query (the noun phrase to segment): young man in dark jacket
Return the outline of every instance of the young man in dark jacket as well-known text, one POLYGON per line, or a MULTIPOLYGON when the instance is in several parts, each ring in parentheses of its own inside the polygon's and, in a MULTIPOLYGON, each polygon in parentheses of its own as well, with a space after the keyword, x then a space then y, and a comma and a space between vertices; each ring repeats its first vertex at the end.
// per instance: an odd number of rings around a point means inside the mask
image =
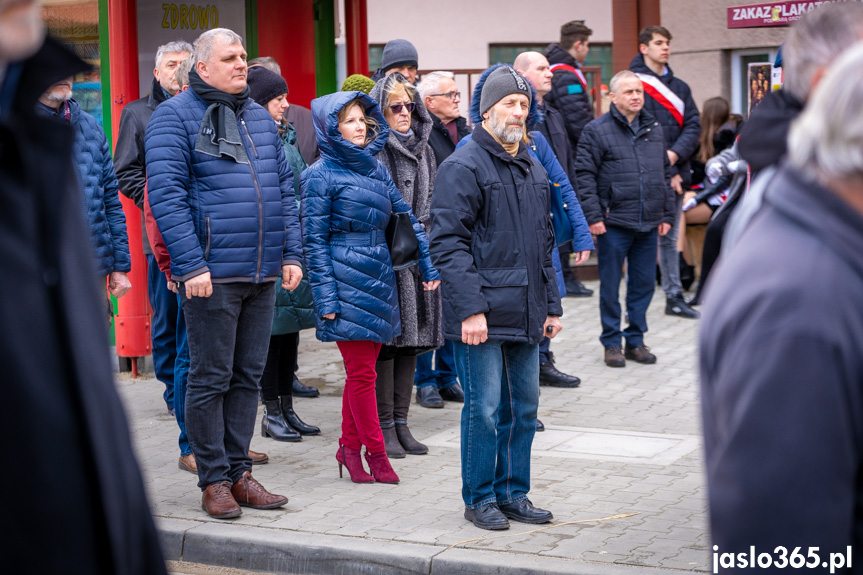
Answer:
POLYGON ((643 335, 647 331, 646 314, 654 289, 657 234, 664 237, 674 221, 674 193, 670 186, 670 169, 662 126, 645 110, 642 83, 633 72, 623 71, 614 76, 610 83, 612 104, 609 112, 589 124, 582 134, 576 158, 576 167, 581 205, 592 233, 596 234, 600 285, 600 313, 603 330, 600 340, 605 350, 605 363, 610 367, 624 367, 626 359, 647 364, 655 363, 656 358, 644 344, 643 335), (627 269, 627 291, 626 300, 629 325, 621 332, 621 309, 618 296, 624 261, 627 269), (625 352, 621 347, 621 337, 626 339, 625 352))
POLYGON ((863 473, 863 426, 859 425, 863 404, 863 323, 859 311, 863 305, 863 169, 860 152, 863 129, 858 108, 863 94, 863 47, 858 43, 836 61, 789 132, 787 161, 767 186, 762 207, 741 239, 747 245, 724 255, 707 289, 700 343, 701 395, 711 534, 715 559, 724 568, 730 563, 748 573, 761 571, 753 565, 739 566, 733 557, 750 558, 750 548, 770 552, 782 545, 790 554, 798 545, 821 566, 830 560, 834 573, 859 573, 861 562, 863 488, 859 479, 863 473))
POLYGON ((535 430, 539 392, 538 345, 544 334, 552 338, 560 331, 562 310, 552 262, 553 234, 549 233, 550 202, 548 176, 540 163, 531 157, 523 140, 531 96, 529 83, 510 67, 501 67, 489 75, 482 89, 480 108, 484 121, 474 132, 472 141, 451 155, 439 168, 432 200, 430 237, 432 261, 443 277, 444 336, 454 341, 457 372, 466 392, 462 417, 462 494, 465 505, 465 518, 484 529, 507 529, 511 520, 541 524, 552 519, 551 512, 534 507, 527 497, 530 487, 530 451, 535 430))
POLYGON ((196 459, 204 511, 220 520, 241 514, 240 505, 269 510, 284 505, 288 498, 268 493, 251 475, 248 450, 256 416, 258 386, 264 367, 273 315, 276 281, 281 279, 284 289, 295 290, 301 278, 302 242, 291 173, 272 115, 248 98, 246 55, 240 36, 230 30, 219 28, 204 32, 195 43, 195 67, 190 74, 189 89, 158 106, 148 126, 144 142, 150 206, 171 257, 171 278, 177 282, 186 321, 191 362, 186 399, 186 427, 196 459))
POLYGON ((43 39, 40 2, 0 2, 0 250, 0 333, 0 364, 3 376, 3 401, 0 410, 0 433, 4 438, 0 452, 9 469, 28 454, 20 479, 27 489, 5 499, 4 511, 16 524, 4 532, 4 571, 15 573, 35 572, 52 575, 67 573, 153 575, 166 573, 161 548, 130 437, 127 420, 111 373, 104 304, 100 304, 91 244, 82 211, 83 201, 73 159, 74 129, 70 125, 35 113, 36 99, 55 82, 88 69, 87 65, 51 38, 43 39))
POLYGON ((671 185, 675 192, 676 210, 671 230, 659 240, 661 283, 667 299, 665 314, 688 318, 697 318, 701 315, 684 300, 679 268, 680 257, 677 249, 677 236, 681 231, 678 223, 682 205, 683 192, 690 184, 691 177, 689 160, 696 150, 701 131, 699 113, 686 83, 675 76, 667 64, 670 54, 671 33, 661 26, 650 26, 639 32, 639 54, 631 60, 630 69, 642 80, 645 96, 644 108, 662 125, 671 169, 671 185))
MULTIPOLYGON (((432 128, 428 142, 434 153, 437 167, 453 153, 458 142, 472 132, 466 120, 460 113, 459 106, 461 96, 451 72, 437 71, 425 75, 417 88, 432 119, 432 128)), ((464 402, 464 391, 458 380, 454 364, 453 343, 447 339, 443 346, 437 350, 417 356, 417 366, 415 374, 416 400, 419 405, 428 408, 443 408, 445 400, 460 403, 464 402)))
MULTIPOLYGON (((148 267, 148 294, 153 313, 151 328, 152 350, 155 375, 166 387, 163 397, 169 411, 174 412, 174 371, 178 348, 178 338, 185 340, 185 329, 178 333, 179 304, 177 295, 169 290, 155 260, 143 220, 143 206, 146 184, 146 173, 144 161, 144 137, 147 125, 157 105, 179 92, 181 88, 175 77, 176 70, 180 63, 191 56, 193 50, 191 45, 183 41, 176 41, 159 47, 156 52, 154 74, 149 95, 127 104, 121 113, 119 130, 114 155, 114 161, 121 193, 132 200, 142 212, 142 244, 148 267)), ((181 457, 192 455, 181 423, 181 457)))

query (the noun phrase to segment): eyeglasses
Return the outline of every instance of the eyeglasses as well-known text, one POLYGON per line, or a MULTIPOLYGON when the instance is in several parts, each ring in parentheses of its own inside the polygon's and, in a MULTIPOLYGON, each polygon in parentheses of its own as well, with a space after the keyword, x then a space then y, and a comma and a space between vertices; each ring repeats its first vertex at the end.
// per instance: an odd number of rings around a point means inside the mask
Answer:
POLYGON ((414 111, 416 105, 413 101, 412 103, 402 104, 391 105, 387 107, 389 107, 393 114, 401 114, 403 106, 409 114, 414 111))
POLYGON ((450 98, 452 100, 456 100, 461 98, 461 92, 459 91, 452 91, 452 92, 433 94, 429 95, 433 97, 440 96, 446 96, 450 98))

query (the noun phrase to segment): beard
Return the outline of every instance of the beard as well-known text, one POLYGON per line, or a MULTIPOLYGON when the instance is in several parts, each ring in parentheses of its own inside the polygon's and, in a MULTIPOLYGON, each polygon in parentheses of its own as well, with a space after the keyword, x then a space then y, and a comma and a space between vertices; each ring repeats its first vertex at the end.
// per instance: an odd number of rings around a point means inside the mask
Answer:
POLYGON ((42 44, 45 32, 41 14, 41 1, 35 0, 27 6, 28 2, 20 2, 0 1, 0 60, 13 61, 23 60, 32 55, 39 49, 42 44))
POLYGON ((507 144, 514 144, 520 141, 524 134, 525 121, 521 120, 518 126, 508 126, 506 120, 501 118, 492 110, 489 115, 489 127, 494 135, 501 141, 507 144))

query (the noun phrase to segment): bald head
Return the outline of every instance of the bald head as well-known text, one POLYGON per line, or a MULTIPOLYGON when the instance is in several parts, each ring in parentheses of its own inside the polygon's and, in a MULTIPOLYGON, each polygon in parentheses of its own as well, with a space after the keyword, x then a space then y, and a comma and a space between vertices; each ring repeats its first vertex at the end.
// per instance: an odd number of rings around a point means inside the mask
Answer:
POLYGON ((549 64, 545 56, 539 52, 531 51, 519 53, 514 62, 513 67, 531 83, 535 90, 540 103, 545 95, 551 90, 552 73, 549 69, 549 64))

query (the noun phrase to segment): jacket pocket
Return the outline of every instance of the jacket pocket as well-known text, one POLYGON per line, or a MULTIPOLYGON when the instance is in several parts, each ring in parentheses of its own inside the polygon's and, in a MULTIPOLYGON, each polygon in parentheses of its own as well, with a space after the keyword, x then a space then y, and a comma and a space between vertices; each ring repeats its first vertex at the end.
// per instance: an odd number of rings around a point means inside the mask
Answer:
POLYGON ((204 256, 206 261, 209 259, 210 250, 211 246, 211 230, 210 217, 206 215, 205 220, 205 235, 206 239, 204 256))
POLYGON ((481 288, 489 309, 487 316, 487 323, 490 330, 496 327, 525 330, 527 323, 527 304, 528 273, 527 268, 492 268, 478 270, 481 288))

